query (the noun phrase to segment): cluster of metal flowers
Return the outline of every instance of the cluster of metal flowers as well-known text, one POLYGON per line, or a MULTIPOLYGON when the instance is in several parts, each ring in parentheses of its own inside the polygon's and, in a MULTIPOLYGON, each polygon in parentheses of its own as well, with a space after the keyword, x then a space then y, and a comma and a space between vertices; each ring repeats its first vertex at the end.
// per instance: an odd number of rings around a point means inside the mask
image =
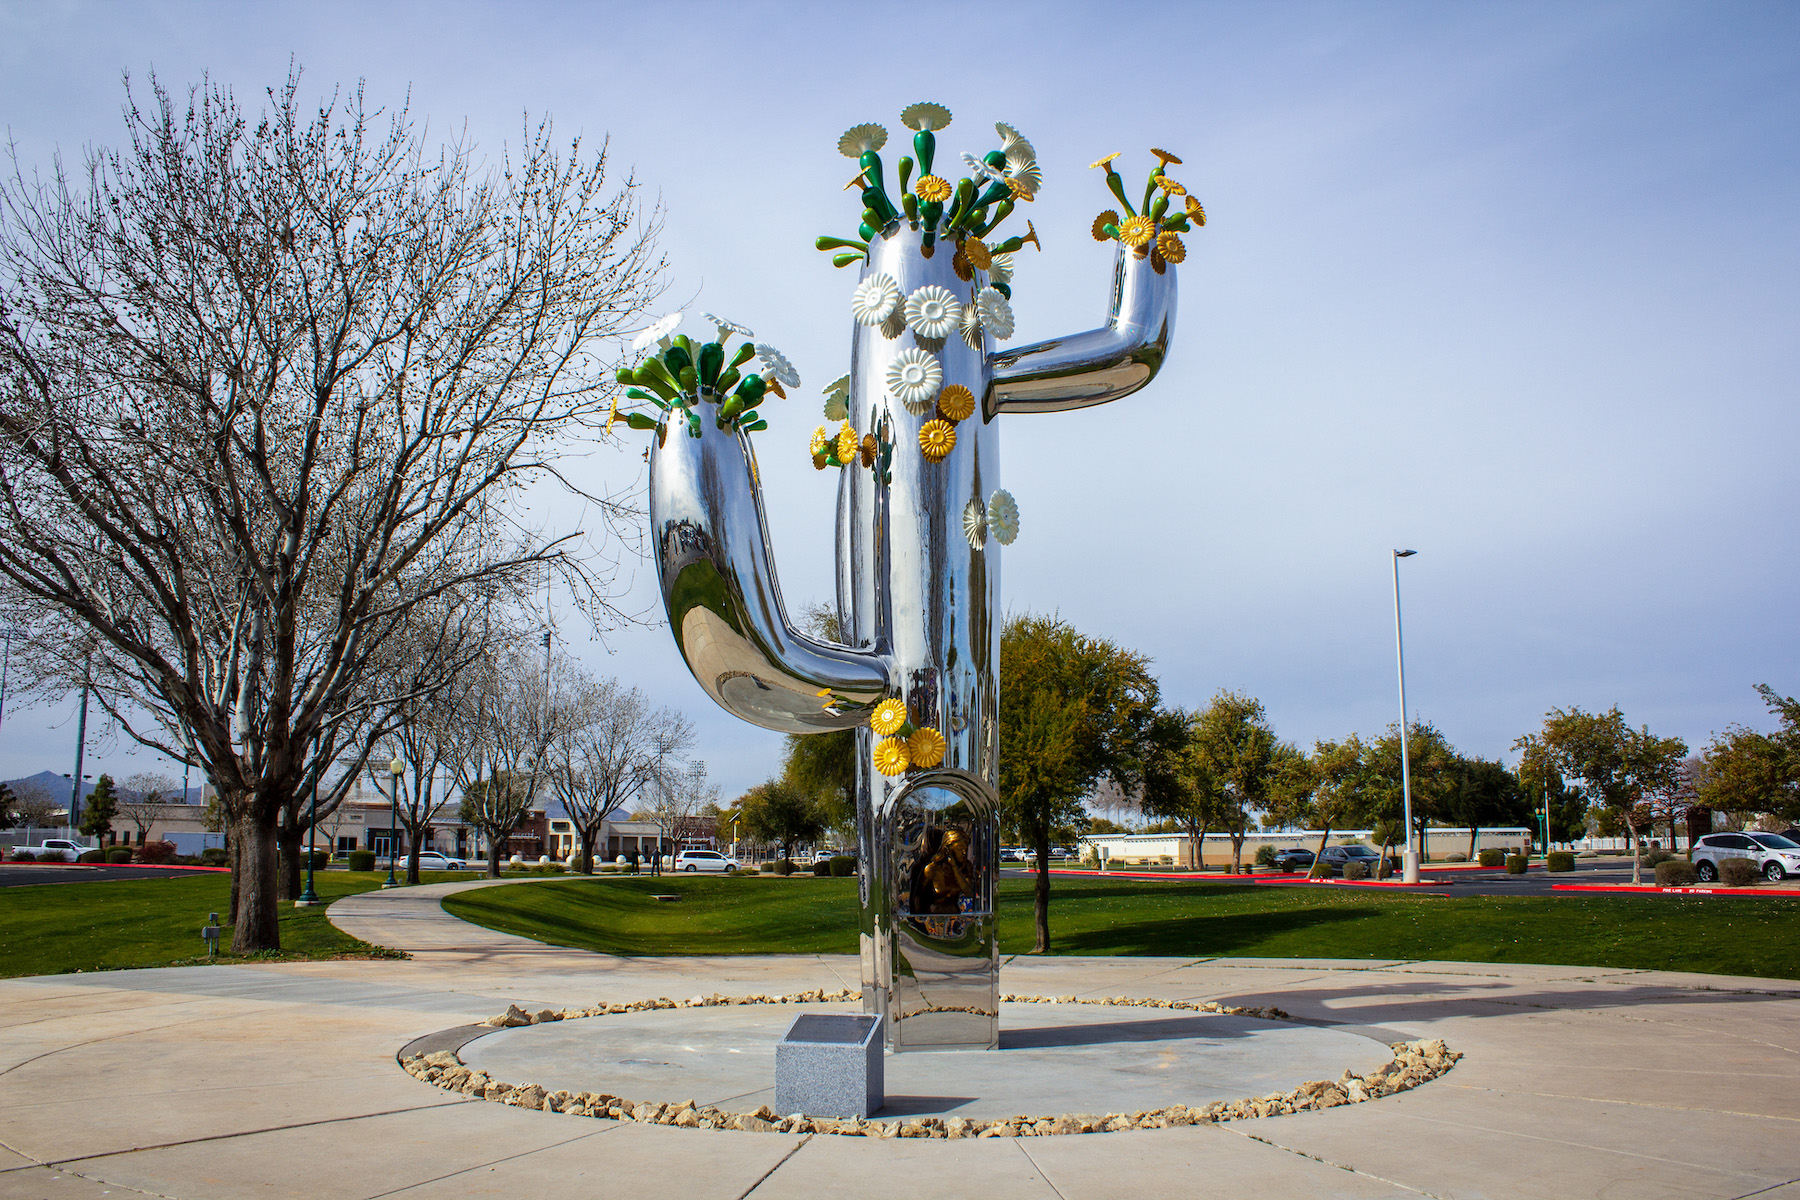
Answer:
POLYGON ((1169 152, 1153 148, 1150 152, 1159 160, 1149 173, 1139 206, 1134 208, 1126 195, 1123 180, 1112 164, 1121 155, 1117 151, 1089 165, 1092 169, 1105 168, 1107 185, 1128 214, 1122 218, 1117 210, 1107 209, 1095 217, 1091 232, 1096 241, 1116 240, 1133 249, 1140 258, 1148 254, 1157 273, 1164 273, 1168 264, 1178 264, 1185 259, 1185 246, 1179 234, 1204 225, 1206 218, 1202 204, 1182 184, 1165 174, 1168 165, 1180 165, 1182 160, 1169 152), (1169 213, 1177 196, 1183 199, 1183 209, 1169 213))
POLYGON ((716 339, 696 345, 689 337, 675 333, 685 315, 678 311, 656 319, 635 336, 632 350, 646 355, 636 367, 621 368, 615 377, 626 386, 625 398, 654 405, 658 412, 621 411, 616 398, 606 426, 607 434, 620 419, 633 429, 658 429, 675 419, 683 422, 691 436, 700 437, 700 403, 716 404, 713 416, 718 429, 754 431, 768 428, 757 407, 770 395, 785 399, 784 388, 799 387, 800 376, 784 354, 766 343, 755 343, 753 332, 736 323, 709 313, 701 315, 716 326, 716 339), (726 349, 734 335, 746 339, 727 361, 726 349), (759 361, 760 372, 741 372, 753 356, 759 361))
POLYGON ((984 239, 1013 213, 1017 203, 1033 201, 1043 181, 1032 144, 1004 121, 995 125, 1002 146, 980 157, 965 152, 960 158, 969 173, 954 183, 936 172, 937 133, 952 123, 951 111, 937 103, 923 102, 908 106, 901 114, 902 123, 912 130, 915 156, 902 156, 897 164, 898 206, 889 193, 880 152, 889 139, 886 127, 872 123, 856 125, 839 137, 838 150, 858 162, 859 170, 845 188, 859 188, 863 206, 857 239, 822 236, 815 243, 820 251, 839 250, 832 262, 841 267, 866 258, 869 243, 878 235, 898 227, 902 221, 923 234, 924 253, 929 256, 939 239, 956 244, 956 273, 967 282, 976 270, 987 270, 984 258, 1039 243, 1028 221, 1028 233, 989 248, 984 239))
POLYGON ((927 726, 913 726, 904 701, 891 697, 877 705, 870 717, 869 726, 880 739, 873 752, 873 762, 879 772, 887 776, 901 775, 910 769, 930 769, 942 764, 946 751, 946 740, 937 729, 927 726))

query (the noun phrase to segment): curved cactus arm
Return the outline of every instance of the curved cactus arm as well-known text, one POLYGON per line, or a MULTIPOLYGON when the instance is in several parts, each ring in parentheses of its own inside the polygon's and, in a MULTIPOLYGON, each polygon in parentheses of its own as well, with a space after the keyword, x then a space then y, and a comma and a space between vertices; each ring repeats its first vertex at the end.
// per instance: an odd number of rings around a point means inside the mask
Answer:
POLYGON ((712 419, 702 419, 695 437, 679 422, 659 431, 651 452, 650 515, 653 550, 671 630, 681 654, 701 687, 729 712, 755 725, 785 733, 820 733, 863 725, 874 705, 888 695, 894 670, 882 647, 863 650, 823 642, 796 631, 786 615, 770 549, 755 460, 747 433, 719 429, 712 419))
POLYGON ((1066 337, 1056 338, 990 355, 992 383, 985 405, 988 414, 1054 412, 1101 404, 1121 398, 1151 382, 1169 353, 1176 312, 1176 272, 1172 266, 1159 275, 1150 260, 1121 245, 1116 258, 1109 318, 1105 327, 1066 337))

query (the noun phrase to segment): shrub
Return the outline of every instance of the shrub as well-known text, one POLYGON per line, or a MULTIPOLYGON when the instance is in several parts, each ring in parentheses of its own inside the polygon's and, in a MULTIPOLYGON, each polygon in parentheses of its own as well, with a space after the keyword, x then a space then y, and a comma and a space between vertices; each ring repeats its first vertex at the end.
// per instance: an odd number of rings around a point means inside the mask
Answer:
POLYGON ((621 869, 617 864, 605 863, 598 865, 596 869, 598 873, 609 874, 617 874, 621 869))
POLYGON ((1508 874, 1526 874, 1530 861, 1522 854, 1508 855, 1505 861, 1505 868, 1508 874))
POLYGON ((1662 863, 1676 857, 1671 852, 1660 848, 1652 848, 1639 858, 1640 866, 1653 868, 1662 863))
POLYGON ((1484 867, 1499 867, 1503 865, 1506 857, 1505 851, 1495 848, 1481 849, 1478 853, 1478 863, 1484 867))
POLYGON ((1315 863, 1309 871, 1308 876, 1311 879, 1329 878, 1330 874, 1330 869, 1325 863, 1315 863))
POLYGON ((18 862, 34 862, 38 861, 38 857, 35 852, 28 850, 13 850, 11 853, 12 860, 18 862))
POLYGON ((1686 886, 1694 884, 1697 880, 1696 870, 1693 864, 1683 859, 1671 858, 1658 864, 1654 869, 1655 884, 1662 887, 1686 886))
POLYGON ((1361 861, 1350 861, 1345 863, 1343 870, 1343 877, 1347 880, 1361 880, 1368 878, 1368 867, 1361 861))
POLYGON ((1468 855, 1460 853, 1453 853, 1445 857, 1445 861, 1451 863, 1464 863, 1469 862, 1468 855))
POLYGON ((151 864, 164 864, 170 862, 175 857, 176 849, 174 843, 163 840, 151 840, 143 843, 138 849, 138 856, 140 861, 151 864))
POLYGON ((1376 870, 1377 880, 1388 880, 1396 871, 1395 859, 1383 857, 1379 862, 1376 870))
POLYGON ((1266 866, 1273 863, 1276 852, 1276 848, 1269 844, 1264 844, 1257 849, 1254 860, 1255 864, 1266 866))
MULTIPOLYGON (((203 849, 199 857, 202 864, 210 866, 227 866, 229 862, 229 853, 224 847, 209 847, 203 849)), ((372 870, 372 851, 371 854, 371 866, 372 870)))
POLYGON ((109 849, 106 854, 107 863, 127 864, 132 861, 132 850, 128 847, 119 846, 109 849))
POLYGON ((103 849, 95 849, 82 852, 76 860, 80 863, 103 863, 107 861, 107 851, 103 849))
POLYGON ((777 869, 777 864, 773 862, 764 862, 760 864, 758 869, 759 873, 775 873, 777 869))
POLYGON ((374 850, 362 849, 350 851, 347 857, 350 871, 369 872, 375 869, 376 856, 374 850))
POLYGON ((790 876, 796 871, 796 864, 790 859, 784 858, 775 863, 774 868, 775 873, 782 876, 790 876))
POLYGON ((846 855, 837 855, 830 860, 830 874, 835 877, 849 877, 856 875, 856 860, 854 856, 846 855))
POLYGON ((1568 851, 1551 851, 1547 857, 1547 870, 1551 872, 1568 872, 1573 871, 1575 863, 1575 853, 1568 851))
POLYGON ((1742 887, 1754 885, 1758 881, 1760 874, 1757 864, 1747 859, 1735 858, 1722 861, 1719 868, 1721 880, 1727 887, 1742 887))

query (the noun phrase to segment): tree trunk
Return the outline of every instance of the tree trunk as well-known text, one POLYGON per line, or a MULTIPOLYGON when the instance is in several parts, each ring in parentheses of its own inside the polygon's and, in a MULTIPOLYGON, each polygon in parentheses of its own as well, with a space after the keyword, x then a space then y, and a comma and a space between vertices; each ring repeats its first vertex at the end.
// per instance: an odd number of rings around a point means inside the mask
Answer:
POLYGON ((238 898, 232 952, 240 954, 280 949, 277 889, 278 847, 274 830, 246 815, 235 823, 233 840, 237 848, 237 864, 233 875, 238 898))
POLYGON ((298 900, 302 890, 300 863, 299 859, 303 843, 303 833, 297 829, 277 830, 274 836, 278 852, 279 882, 279 896, 290 901, 298 900))
POLYGON ((1468 855, 1468 860, 1472 862, 1476 861, 1477 853, 1478 827, 1471 822, 1470 837, 1470 845, 1468 855))
POLYGON ((229 910, 227 921, 235 930, 239 917, 241 884, 244 874, 240 860, 242 844, 241 838, 231 836, 229 831, 231 826, 227 823, 227 864, 230 868, 230 887, 229 910))
POLYGON ((1625 819, 1628 832, 1628 838, 1632 861, 1632 881, 1633 885, 1641 884, 1641 863, 1642 849, 1637 831, 1628 814, 1625 819))
POLYGON ((1246 827, 1241 826, 1231 829, 1232 851, 1232 874, 1242 874, 1242 849, 1246 836, 1246 827))
POLYGON ((1034 842, 1037 853, 1036 874, 1034 893, 1034 911, 1035 943, 1033 953, 1048 953, 1050 948, 1048 913, 1050 890, 1049 859, 1049 832, 1047 828, 1040 831, 1034 842))
MULTIPOLYGON (((1322 861, 1323 854, 1328 842, 1331 829, 1330 822, 1326 820, 1315 856, 1314 867, 1318 866, 1322 861)), ((1311 877, 1311 869, 1307 874, 1311 877)))
POLYGON ((419 881, 419 857, 421 850, 419 837, 409 834, 410 847, 407 866, 406 881, 407 885, 417 885, 419 881))
POLYGON ((489 839, 489 855, 487 867, 487 877, 492 878, 499 878, 501 873, 501 840, 493 837, 491 832, 484 830, 489 839))

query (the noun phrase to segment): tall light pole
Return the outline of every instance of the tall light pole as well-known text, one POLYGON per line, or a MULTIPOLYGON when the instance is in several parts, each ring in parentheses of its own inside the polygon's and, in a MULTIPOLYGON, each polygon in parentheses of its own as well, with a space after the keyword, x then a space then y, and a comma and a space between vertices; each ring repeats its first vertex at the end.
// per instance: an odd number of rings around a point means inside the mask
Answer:
POLYGON ((1400 715, 1400 738, 1403 784, 1403 816, 1405 840, 1403 854, 1403 881, 1407 883, 1419 883, 1419 864, 1413 836, 1408 746, 1408 731, 1405 694, 1403 645, 1398 564, 1400 559, 1414 555, 1417 551, 1394 549, 1393 556, 1394 604, 1400 715))
POLYGON ((321 766, 318 761, 318 737, 315 733, 313 745, 313 765, 314 777, 311 802, 311 814, 308 832, 307 865, 305 887, 301 896, 295 903, 296 907, 317 905, 320 901, 314 887, 319 788, 321 766))
POLYGON ((394 872, 398 854, 399 832, 397 813, 398 789, 404 769, 404 765, 397 755, 389 763, 391 812, 390 822, 389 872, 382 888, 393 888, 399 886, 394 872))
POLYGON ((85 744, 85 730, 87 718, 91 673, 91 648, 84 665, 84 679, 81 695, 78 725, 78 741, 72 780, 70 805, 68 810, 69 838, 73 841, 78 820, 81 796, 80 792, 85 744))

